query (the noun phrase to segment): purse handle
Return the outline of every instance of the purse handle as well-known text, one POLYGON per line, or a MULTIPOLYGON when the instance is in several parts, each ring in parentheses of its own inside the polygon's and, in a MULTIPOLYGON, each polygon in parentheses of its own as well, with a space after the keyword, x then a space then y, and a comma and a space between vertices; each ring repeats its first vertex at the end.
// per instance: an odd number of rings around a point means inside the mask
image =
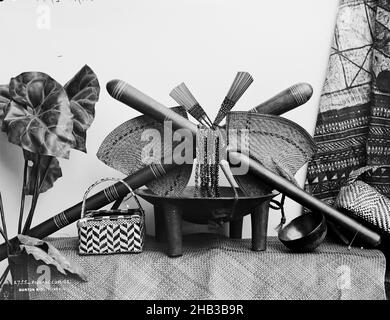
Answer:
POLYGON ((111 181, 121 182, 123 184, 128 188, 130 195, 130 199, 132 196, 135 200, 143 216, 145 215, 144 211, 137 197, 130 186, 124 181, 120 179, 116 178, 108 177, 109 178, 104 178, 97 181, 88 188, 84 194, 83 199, 81 213, 81 218, 85 218, 85 212, 86 200, 88 195, 93 188, 100 184, 104 182, 111 181))
POLYGON ((347 185, 354 183, 360 176, 369 171, 376 171, 377 169, 386 167, 390 168, 390 165, 379 165, 375 166, 366 166, 358 169, 351 172, 347 180, 347 185))

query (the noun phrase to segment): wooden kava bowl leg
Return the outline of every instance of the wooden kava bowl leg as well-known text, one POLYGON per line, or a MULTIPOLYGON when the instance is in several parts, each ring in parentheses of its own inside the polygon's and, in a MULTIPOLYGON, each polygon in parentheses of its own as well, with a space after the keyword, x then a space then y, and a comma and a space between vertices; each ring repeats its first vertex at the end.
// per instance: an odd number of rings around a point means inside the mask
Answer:
POLYGON ((230 238, 235 239, 241 239, 242 237, 243 218, 241 218, 239 219, 233 220, 229 222, 229 232, 230 238))
POLYGON ((266 251, 267 233, 268 222, 269 208, 269 200, 260 204, 251 215, 252 239, 252 251, 266 251))
POLYGON ((164 209, 160 206, 155 205, 154 208, 154 213, 155 231, 155 235, 156 241, 161 242, 165 242, 167 241, 166 228, 164 220, 164 209))
POLYGON ((178 257, 182 255, 182 214, 181 209, 177 206, 170 203, 166 203, 163 208, 164 212, 164 216, 166 232, 168 243, 168 257, 178 257))

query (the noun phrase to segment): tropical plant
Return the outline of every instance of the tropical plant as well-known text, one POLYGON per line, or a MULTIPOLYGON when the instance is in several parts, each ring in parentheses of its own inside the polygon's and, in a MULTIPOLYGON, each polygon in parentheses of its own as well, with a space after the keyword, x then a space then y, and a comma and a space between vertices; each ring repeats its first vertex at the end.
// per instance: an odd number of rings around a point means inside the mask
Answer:
POLYGON ((2 130, 7 134, 9 142, 18 145, 23 149, 24 163, 23 178, 18 233, 27 233, 30 229, 39 194, 45 192, 51 188, 56 180, 63 175, 57 158, 68 158, 71 148, 86 152, 86 132, 94 120, 95 111, 94 107, 99 98, 100 88, 98 80, 91 68, 84 66, 64 87, 48 75, 40 72, 25 72, 16 77, 11 79, 9 85, 0 86, 0 123, 2 130), (28 195, 32 196, 31 208, 22 229, 25 199, 28 195))
MULTIPOLYGON (((18 234, 27 234, 30 229, 38 200, 40 194, 52 188, 55 181, 62 176, 60 164, 57 158, 69 158, 71 148, 86 153, 86 132, 93 122, 95 114, 95 105, 99 98, 100 90, 98 79, 90 67, 86 65, 68 82, 63 86, 47 74, 40 72, 25 72, 10 80, 9 85, 0 85, 0 128, 8 137, 8 141, 22 148, 24 160, 23 178, 18 226, 18 234), (26 196, 32 196, 31 205, 26 218, 24 218, 26 196)), ((0 206, 3 225, 0 232, 12 249, 7 237, 3 207, 0 206)), ((24 244, 23 249, 28 249, 24 244)))

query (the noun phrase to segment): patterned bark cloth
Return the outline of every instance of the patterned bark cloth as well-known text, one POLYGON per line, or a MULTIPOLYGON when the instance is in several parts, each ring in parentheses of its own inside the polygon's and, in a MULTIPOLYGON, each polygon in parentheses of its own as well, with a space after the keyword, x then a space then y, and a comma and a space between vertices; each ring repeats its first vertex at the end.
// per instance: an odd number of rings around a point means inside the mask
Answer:
MULTIPOLYGON (((308 167, 307 183, 305 187, 308 192, 332 205, 341 187, 345 182, 351 171, 366 165, 377 165, 390 164, 390 5, 390 1, 382 0, 341 0, 335 30, 334 39, 331 51, 327 76, 323 89, 314 137, 319 149, 308 167)), ((378 169, 367 181, 385 195, 390 196, 390 168, 378 169)))
MULTIPOLYGON (((349 250, 344 246, 328 243, 323 244, 316 252, 304 254, 295 254, 290 252, 275 238, 269 238, 267 252, 251 252, 251 240, 234 240, 221 236, 210 234, 185 236, 183 247, 183 256, 179 258, 170 258, 166 256, 163 244, 155 242, 152 238, 147 238, 145 251, 140 254, 128 254, 104 256, 79 256, 77 250, 78 240, 74 238, 51 239, 52 243, 64 254, 84 268, 89 281, 83 282, 71 277, 66 278, 52 268, 50 289, 36 290, 37 285, 30 285, 30 299, 37 299, 226 299, 385 299, 384 283, 385 271, 385 259, 381 251, 356 248, 349 250)), ((30 283, 36 282, 44 275, 39 263, 34 262, 29 265, 30 283)))

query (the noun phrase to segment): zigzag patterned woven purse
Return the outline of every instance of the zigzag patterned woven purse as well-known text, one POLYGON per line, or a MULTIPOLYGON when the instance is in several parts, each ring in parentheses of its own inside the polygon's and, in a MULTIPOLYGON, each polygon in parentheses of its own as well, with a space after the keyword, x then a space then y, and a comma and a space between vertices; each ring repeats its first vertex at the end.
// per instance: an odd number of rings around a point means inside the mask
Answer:
POLYGON ((369 171, 373 171, 385 166, 367 166, 351 172, 346 185, 342 187, 335 201, 335 206, 338 208, 345 209, 352 214, 364 220, 388 234, 390 233, 390 199, 379 192, 373 187, 363 181, 358 179, 361 175, 369 171))
POLYGON ((84 195, 81 213, 81 217, 77 223, 79 239, 79 254, 83 255, 98 254, 129 253, 140 253, 143 249, 145 234, 145 213, 136 195, 127 183, 119 179, 113 178, 105 178, 96 182, 88 188, 84 195), (130 190, 130 196, 134 198, 138 206, 136 209, 118 210, 109 210, 89 211, 85 213, 85 207, 86 199, 90 191, 97 185, 106 181, 115 181, 123 183, 130 190))

